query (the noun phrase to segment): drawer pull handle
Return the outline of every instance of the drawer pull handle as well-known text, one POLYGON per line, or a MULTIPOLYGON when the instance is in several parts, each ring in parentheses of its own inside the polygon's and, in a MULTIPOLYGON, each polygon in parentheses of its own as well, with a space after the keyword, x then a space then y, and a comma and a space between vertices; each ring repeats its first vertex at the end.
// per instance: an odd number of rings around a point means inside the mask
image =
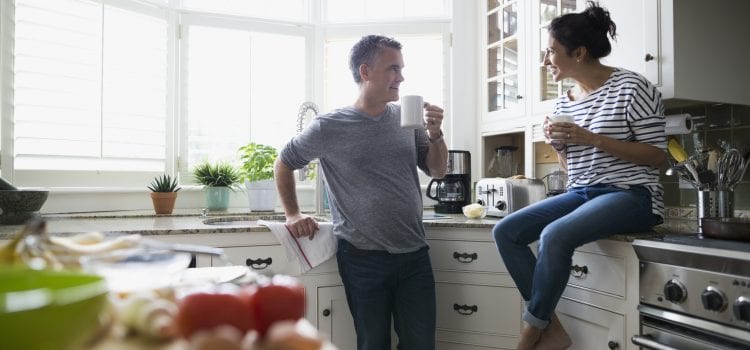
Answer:
POLYGON ((462 263, 469 263, 475 260, 477 260, 478 256, 477 253, 470 253, 472 254, 466 253, 462 253, 454 252, 453 254, 453 258, 462 263))
POLYGON ((466 305, 461 305, 454 303, 453 307, 455 311, 456 311, 460 314, 465 315, 470 315, 477 312, 479 308, 475 305, 470 306, 466 305))
POLYGON ((588 274, 588 268, 585 264, 584 266, 574 265, 575 266, 571 266, 571 274, 575 277, 584 277, 582 276, 588 274))
POLYGON ((609 341, 608 344, 608 349, 613 350, 619 349, 620 347, 618 342, 614 341, 609 341))
POLYGON ((260 259, 246 259, 246 266, 250 267, 256 270, 262 270, 266 268, 272 264, 272 259, 273 258, 269 257, 265 259, 258 258, 260 259))
POLYGON ((322 313, 322 314, 324 317, 328 317, 331 313, 332 312, 328 309, 324 309, 322 313))

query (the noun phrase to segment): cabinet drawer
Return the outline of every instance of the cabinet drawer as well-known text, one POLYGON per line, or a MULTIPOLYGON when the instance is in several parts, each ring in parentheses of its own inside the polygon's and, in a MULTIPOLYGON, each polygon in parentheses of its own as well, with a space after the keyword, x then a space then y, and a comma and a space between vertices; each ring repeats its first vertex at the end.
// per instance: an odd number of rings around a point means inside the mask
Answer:
POLYGON ((568 285, 581 287, 608 294, 624 297, 626 292, 626 264, 624 258, 582 251, 576 251, 573 256, 568 285))
MULTIPOLYGON (((287 261, 284 248, 280 245, 260 245, 249 247, 225 247, 224 250, 231 263, 235 265, 244 265, 256 272, 268 275, 276 274, 280 273, 285 274, 294 274, 293 265, 287 261)), ((212 265, 216 266, 221 264, 220 260, 212 257, 212 265)))
POLYGON ((498 286, 446 283, 436 283, 437 327, 451 330, 515 335, 519 334, 520 329, 522 309, 520 296, 515 287, 502 287, 498 286))
POLYGON ((457 241, 439 240, 429 240, 430 248, 430 255, 432 262, 433 268, 437 270, 453 270, 483 272, 499 272, 503 273, 507 271, 503 263, 494 243, 490 242, 457 241))

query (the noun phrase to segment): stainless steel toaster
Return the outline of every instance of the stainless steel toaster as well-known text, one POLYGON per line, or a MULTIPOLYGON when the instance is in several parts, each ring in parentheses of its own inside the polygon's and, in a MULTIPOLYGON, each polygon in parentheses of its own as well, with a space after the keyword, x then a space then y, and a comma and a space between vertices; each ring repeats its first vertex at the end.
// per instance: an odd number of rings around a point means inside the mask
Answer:
POLYGON ((476 196, 476 201, 487 209, 487 215, 495 217, 503 217, 526 206, 546 198, 546 191, 544 183, 540 180, 536 179, 491 178, 485 178, 478 181, 475 188, 476 196))

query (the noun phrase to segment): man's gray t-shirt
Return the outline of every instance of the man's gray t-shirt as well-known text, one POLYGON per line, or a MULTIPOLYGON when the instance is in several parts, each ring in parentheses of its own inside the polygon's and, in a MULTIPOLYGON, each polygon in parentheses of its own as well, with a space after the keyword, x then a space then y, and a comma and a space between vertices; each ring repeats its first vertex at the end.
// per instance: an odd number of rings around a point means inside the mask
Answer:
POLYGON ((335 235, 360 249, 373 250, 385 250, 391 253, 403 253, 415 251, 427 245, 422 222, 423 206, 417 167, 429 174, 425 162, 429 143, 425 129, 405 129, 400 127, 400 106, 389 103, 382 114, 372 117, 352 107, 343 108, 315 118, 301 134, 293 138, 280 152, 280 159, 292 169, 298 169, 319 157, 329 192, 329 199, 335 235))

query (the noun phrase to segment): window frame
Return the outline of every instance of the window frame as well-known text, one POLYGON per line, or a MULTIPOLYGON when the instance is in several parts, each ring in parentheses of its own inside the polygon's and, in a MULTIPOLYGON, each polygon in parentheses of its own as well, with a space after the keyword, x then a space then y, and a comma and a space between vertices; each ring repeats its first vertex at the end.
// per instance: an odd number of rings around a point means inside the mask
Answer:
MULTIPOLYGON (((451 110, 452 17, 402 20, 361 24, 351 23, 322 23, 324 0, 312 0, 309 7, 310 21, 304 23, 248 18, 207 13, 198 13, 180 9, 178 0, 168 0, 168 7, 128 0, 91 0, 100 3, 147 14, 155 12, 166 13, 167 29, 167 82, 165 170, 168 174, 181 174, 181 181, 190 177, 186 162, 182 160, 188 149, 180 141, 180 135, 186 135, 187 126, 180 122, 180 110, 186 106, 180 93, 184 78, 181 65, 186 54, 182 49, 181 36, 186 26, 194 24, 269 33, 305 36, 306 67, 305 92, 307 99, 321 105, 323 94, 324 45, 326 40, 356 37, 373 33, 393 36, 401 35, 440 34, 443 39, 443 108, 446 112, 451 110)), ((86 187, 64 181, 44 188, 51 190, 50 199, 44 209, 45 213, 150 209, 143 178, 150 178, 157 174, 119 172, 107 173, 88 173, 76 176, 84 176, 86 187), (118 195, 117 200, 113 201, 113 195, 118 195)), ((19 185, 28 188, 39 188, 38 184, 49 176, 62 178, 72 174, 59 171, 19 173, 14 167, 13 144, 13 105, 7 101, 13 101, 13 54, 8 48, 14 38, 13 17, 15 2, 2 0, 0 4, 0 73, 0 112, 0 173, 8 181, 19 185)), ((188 181, 183 187, 179 208, 201 208, 202 192, 198 186, 191 186, 188 181)), ((444 132, 449 135, 453 121, 448 117, 444 123, 444 132)), ((311 191, 311 185, 301 183, 297 190, 311 191)), ((419 176, 423 183, 430 179, 426 176, 419 176)), ((306 202, 307 194, 300 197, 301 202, 306 202)))

